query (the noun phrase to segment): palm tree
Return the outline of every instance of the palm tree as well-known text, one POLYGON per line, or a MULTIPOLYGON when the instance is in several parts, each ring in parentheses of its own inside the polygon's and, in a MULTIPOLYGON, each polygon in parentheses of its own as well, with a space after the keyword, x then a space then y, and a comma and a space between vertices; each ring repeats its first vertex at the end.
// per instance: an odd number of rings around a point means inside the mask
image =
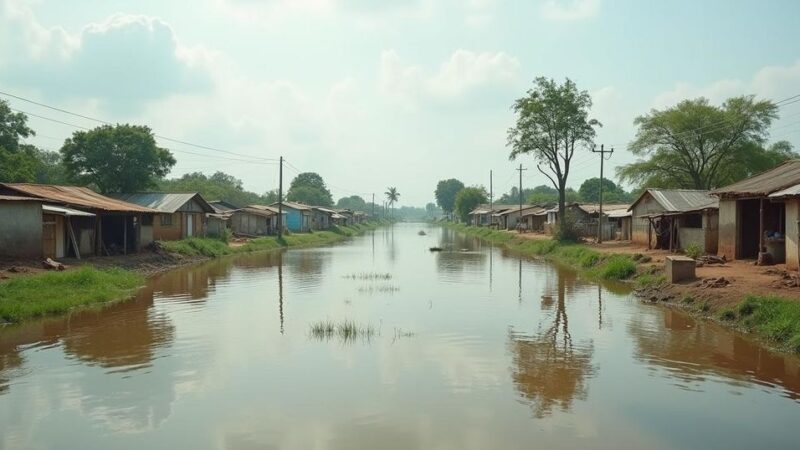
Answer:
POLYGON ((386 192, 385 193, 386 196, 389 204, 392 210, 392 218, 394 218, 393 206, 396 201, 398 201, 400 194, 395 187, 388 187, 386 192))

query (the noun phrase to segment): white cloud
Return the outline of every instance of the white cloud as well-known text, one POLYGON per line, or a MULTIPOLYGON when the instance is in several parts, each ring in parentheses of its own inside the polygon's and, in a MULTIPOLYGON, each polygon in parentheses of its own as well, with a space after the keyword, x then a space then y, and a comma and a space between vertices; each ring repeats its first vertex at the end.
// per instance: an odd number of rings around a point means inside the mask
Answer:
POLYGON ((797 89, 800 84, 800 59, 793 64, 786 66, 766 66, 757 71, 750 80, 736 79, 723 79, 701 86, 683 82, 676 83, 675 88, 657 95, 653 102, 653 108, 663 108, 672 106, 682 100, 700 97, 706 97, 713 103, 721 103, 732 96, 747 95, 753 94, 759 97, 778 101, 789 96, 797 94, 797 89))
POLYGON ((431 99, 441 101, 463 100, 471 95, 478 94, 482 91, 498 89, 505 90, 514 89, 519 82, 520 63, 517 59, 503 52, 475 52, 461 49, 456 51, 433 72, 427 71, 420 66, 404 64, 398 54, 392 50, 384 51, 381 56, 379 84, 380 91, 388 97, 393 98, 411 106, 424 99, 431 99))
POLYGON ((560 21, 573 21, 587 19, 595 16, 599 13, 600 7, 600 0, 548 0, 542 5, 541 10, 543 17, 549 20, 560 21))
POLYGON ((213 53, 201 47, 188 48, 179 43, 172 28, 160 19, 138 15, 114 15, 102 22, 89 24, 78 34, 73 35, 60 28, 48 29, 39 24, 30 9, 12 0, 4 0, 0 7, 0 43, 0 62, 2 66, 0 78, 6 83, 40 91, 43 95, 60 99, 71 98, 92 99, 117 112, 135 111, 148 101, 161 98, 177 93, 200 92, 212 89, 208 67, 213 59, 213 53))

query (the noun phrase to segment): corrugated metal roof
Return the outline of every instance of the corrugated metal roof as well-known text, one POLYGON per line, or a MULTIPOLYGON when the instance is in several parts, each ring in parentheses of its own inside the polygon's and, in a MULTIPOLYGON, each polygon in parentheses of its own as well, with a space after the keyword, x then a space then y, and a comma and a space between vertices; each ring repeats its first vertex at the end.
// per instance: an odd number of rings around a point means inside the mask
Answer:
POLYGON ((108 212, 141 213, 157 213, 155 210, 108 197, 95 192, 85 187, 51 185, 24 183, 0 183, 0 185, 10 190, 46 200, 67 204, 72 206, 98 210, 108 212))
MULTIPOLYGON (((308 205, 286 201, 283 202, 284 207, 286 207, 294 209, 304 211, 309 210, 312 208, 308 205)), ((278 205, 278 202, 274 203, 269 206, 274 206, 278 205)))
POLYGON ((217 213, 221 213, 230 212, 240 208, 239 207, 229 202, 221 200, 211 201, 208 202, 217 213))
POLYGON ((211 213, 216 210, 209 204, 197 193, 167 193, 151 192, 149 193, 136 193, 110 194, 111 197, 124 201, 153 209, 163 213, 174 213, 187 203, 194 199, 200 205, 204 212, 211 213))
POLYGON ((714 190, 711 193, 718 196, 725 197, 735 197, 764 196, 790 187, 800 183, 800 160, 789 160, 774 168, 733 184, 714 190))
MULTIPOLYGON (((571 205, 566 206, 574 206, 582 210, 588 214, 592 214, 599 213, 600 206, 599 204, 579 203, 571 205)), ((621 210, 627 210, 632 205, 624 204, 614 204, 611 203, 607 204, 603 204, 603 213, 607 215, 610 211, 621 210)))
POLYGON ((63 207, 48 205, 42 205, 43 212, 51 214, 56 214, 60 215, 69 216, 94 217, 96 215, 91 213, 77 210, 71 208, 63 207))
MULTIPOLYGON (((276 215, 279 213, 279 209, 277 207, 264 205, 257 205, 253 204, 255 205, 249 205, 245 208, 255 209, 266 212, 273 214, 271 215, 276 215)), ((287 214, 284 211, 283 214, 287 214)))
POLYGON ((650 188, 643 192, 640 196, 627 210, 632 210, 646 194, 650 194, 657 203, 668 212, 683 212, 696 211, 704 209, 717 209, 719 206, 719 199, 711 195, 709 191, 701 190, 663 189, 650 188))
POLYGON ((628 217, 632 216, 632 212, 626 209, 618 209, 616 210, 608 211, 606 215, 610 218, 615 218, 628 217))
POLYGON ((42 202, 42 199, 35 198, 31 197, 18 196, 6 195, 0 195, 0 201, 27 201, 42 202))
POLYGON ((790 187, 773 193, 768 196, 771 198, 778 198, 783 197, 800 196, 800 183, 790 187))

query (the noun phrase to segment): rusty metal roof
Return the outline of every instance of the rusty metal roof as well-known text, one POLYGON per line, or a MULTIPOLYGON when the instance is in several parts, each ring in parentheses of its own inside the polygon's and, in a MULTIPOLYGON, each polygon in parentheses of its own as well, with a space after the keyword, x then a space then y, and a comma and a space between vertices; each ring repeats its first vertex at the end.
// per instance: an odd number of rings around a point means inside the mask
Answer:
POLYGON ((198 203, 205 213, 212 213, 216 210, 198 193, 167 193, 152 192, 148 193, 139 193, 111 194, 110 196, 116 199, 153 209, 163 213, 175 213, 188 202, 194 200, 198 203))
POLYGON ((795 185, 800 184, 800 160, 796 159, 787 161, 770 170, 761 173, 749 178, 715 190, 711 191, 711 194, 721 197, 756 197, 765 196, 777 191, 785 189, 795 185))
POLYGON ((665 189, 650 188, 645 190, 627 210, 632 210, 648 193, 663 208, 665 212, 686 212, 697 211, 705 209, 717 209, 719 206, 719 199, 711 195, 709 191, 703 190, 665 189))
POLYGON ((85 187, 52 185, 25 183, 0 183, 1 187, 15 192, 50 201, 66 204, 71 206, 108 212, 141 213, 156 213, 156 210, 110 198, 95 192, 85 187))
MULTIPOLYGON (((294 202, 284 201, 282 203, 284 207, 301 211, 310 211, 311 207, 308 205, 303 204, 294 202)), ((272 204, 269 206, 273 206, 277 208, 277 206, 279 202, 277 202, 272 204)))
MULTIPOLYGON (((257 209, 262 211, 269 212, 273 214, 277 214, 279 213, 279 209, 277 207, 264 205, 257 205, 253 204, 255 205, 248 205, 247 208, 253 209, 257 209)), ((284 211, 283 214, 287 214, 284 211)))

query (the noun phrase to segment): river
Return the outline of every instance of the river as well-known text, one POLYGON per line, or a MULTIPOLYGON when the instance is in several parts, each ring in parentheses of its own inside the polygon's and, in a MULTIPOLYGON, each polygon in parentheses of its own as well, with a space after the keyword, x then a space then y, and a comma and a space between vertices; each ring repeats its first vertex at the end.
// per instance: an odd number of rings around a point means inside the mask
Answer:
POLYGON ((134 299, 102 309, 0 328, 0 449, 427 449, 632 448, 675 449, 800 448, 800 359, 770 352, 735 333, 669 309, 639 303, 625 286, 602 286, 547 262, 519 259, 492 245, 429 224, 398 224, 332 246, 232 257, 170 272, 151 279, 134 299), (320 321, 353 323, 367 334, 313 334, 310 327, 320 321), (431 245, 445 248, 442 252, 428 252, 431 245))

